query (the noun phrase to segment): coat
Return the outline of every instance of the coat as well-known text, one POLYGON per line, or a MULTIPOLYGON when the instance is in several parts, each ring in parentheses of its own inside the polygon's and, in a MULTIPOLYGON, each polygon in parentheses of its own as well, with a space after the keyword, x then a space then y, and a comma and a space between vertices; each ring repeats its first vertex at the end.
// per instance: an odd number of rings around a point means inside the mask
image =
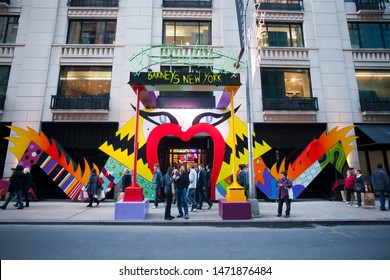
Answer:
POLYGON ((123 192, 125 188, 130 187, 128 186, 132 183, 132 179, 130 174, 125 174, 124 176, 123 174, 122 181, 121 190, 119 191, 123 192))
POLYGON ((378 168, 372 175, 372 182, 373 180, 375 190, 380 191, 390 190, 390 180, 388 175, 384 169, 378 168))
POLYGON ((348 176, 344 179, 344 188, 347 189, 353 190, 354 188, 355 183, 354 180, 355 182, 355 177, 352 175, 348 176))
POLYGON ((92 174, 89 178, 88 182, 86 186, 86 190, 87 190, 89 196, 94 195, 96 195, 98 192, 98 184, 99 176, 95 174, 96 175, 92 174))
POLYGON ((288 178, 285 179, 287 180, 283 180, 281 177, 277 182, 277 187, 279 183, 282 183, 282 186, 280 187, 278 187, 277 195, 277 199, 291 199, 293 198, 289 196, 289 189, 293 188, 292 187, 292 181, 288 178))
POLYGON ((25 175, 22 171, 16 170, 15 170, 12 175, 11 175, 9 188, 9 192, 14 192, 23 191, 26 183, 26 179, 25 175))

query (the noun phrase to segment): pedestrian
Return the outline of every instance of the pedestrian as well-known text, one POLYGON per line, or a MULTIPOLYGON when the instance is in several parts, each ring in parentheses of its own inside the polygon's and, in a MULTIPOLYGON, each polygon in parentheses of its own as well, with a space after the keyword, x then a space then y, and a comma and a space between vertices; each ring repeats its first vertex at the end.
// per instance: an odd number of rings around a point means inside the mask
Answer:
POLYGON ((158 201, 159 199, 163 202, 166 200, 162 197, 161 197, 159 193, 161 188, 163 187, 163 177, 160 169, 160 165, 157 163, 155 164, 154 165, 154 172, 152 181, 154 189, 154 195, 155 193, 154 200, 154 205, 152 208, 154 209, 158 207, 158 201))
POLYGON ((102 190, 99 190, 99 177, 96 172, 96 169, 94 168, 92 169, 91 170, 91 174, 88 180, 88 182, 85 188, 88 194, 89 198, 89 205, 88 203, 87 207, 92 207, 93 200, 95 203, 96 201, 96 206, 98 206, 100 202, 95 196, 102 190))
POLYGON ((375 190, 379 192, 380 208, 381 211, 387 211, 385 204, 385 191, 389 197, 388 200, 388 210, 390 210, 390 181, 389 176, 385 170, 384 171, 383 164, 381 163, 377 163, 377 168, 372 175, 372 182, 373 180, 375 190))
MULTIPOLYGON (((29 207, 29 191, 32 186, 32 176, 28 167, 27 167, 23 169, 23 173, 25 174, 25 185, 22 192, 25 202, 24 208, 25 207, 29 207)), ((14 204, 15 208, 19 206, 19 202, 18 202, 14 204)))
POLYGON ((189 176, 188 195, 188 199, 192 206, 191 207, 191 212, 196 212, 198 205, 196 199, 197 178, 196 168, 195 164, 191 164, 190 169, 189 176))
POLYGON ((249 188, 249 178, 247 169, 245 164, 240 164, 239 167, 239 173, 237 177, 237 181, 240 186, 244 188, 245 195, 248 200, 249 197, 249 192, 248 194, 249 188))
POLYGON ((171 167, 170 166, 167 170, 167 171, 163 178, 164 192, 166 197, 165 212, 164 219, 167 220, 171 220, 175 218, 171 215, 171 208, 173 197, 173 177, 172 179, 173 172, 173 168, 171 167))
POLYGON ((124 175, 122 177, 122 182, 120 192, 124 192, 124 189, 130 186, 132 182, 132 179, 130 170, 127 167, 124 171, 124 175))
POLYGON ((366 182, 365 181, 364 177, 361 173, 361 170, 357 169, 355 171, 354 190, 356 192, 357 200, 357 205, 354 206, 357 207, 361 207, 361 193, 367 190, 366 182))
POLYGON ((211 165, 209 164, 207 164, 205 168, 206 172, 207 185, 206 187, 205 194, 208 199, 210 199, 210 195, 211 175, 212 174, 211 165))
POLYGON ((18 165, 11 176, 9 186, 8 193, 8 197, 7 199, 1 207, 1 209, 6 209, 10 201, 16 196, 18 197, 18 208, 16 209, 23 209, 23 190, 25 187, 26 182, 25 175, 23 172, 23 166, 19 165, 18 165))
POLYGON ((344 190, 346 194, 346 204, 350 203, 352 205, 353 198, 354 186, 355 177, 352 170, 350 169, 348 169, 346 175, 347 175, 345 179, 344 180, 344 190))
POLYGON ((188 210, 187 193, 187 189, 189 185, 189 177, 187 173, 185 172, 185 168, 182 164, 179 168, 179 171, 174 174, 173 177, 175 184, 176 191, 177 205, 178 211, 179 213, 178 218, 183 217, 183 207, 184 209, 184 213, 185 219, 189 219, 188 210))
POLYGON ((202 209, 203 203, 204 202, 208 204, 209 205, 208 209, 210 210, 212 208, 213 204, 206 196, 205 194, 207 183, 207 174, 203 164, 200 164, 199 169, 199 175, 197 188, 199 192, 200 199, 199 200, 198 209, 202 209))
POLYGON ((282 214, 283 208, 283 204, 286 203, 286 207, 285 218, 289 218, 290 217, 291 205, 292 197, 289 193, 291 190, 292 186, 292 182, 287 176, 287 172, 282 170, 280 179, 277 181, 277 185, 278 189, 277 192, 278 208, 278 212, 277 216, 280 217, 282 214))

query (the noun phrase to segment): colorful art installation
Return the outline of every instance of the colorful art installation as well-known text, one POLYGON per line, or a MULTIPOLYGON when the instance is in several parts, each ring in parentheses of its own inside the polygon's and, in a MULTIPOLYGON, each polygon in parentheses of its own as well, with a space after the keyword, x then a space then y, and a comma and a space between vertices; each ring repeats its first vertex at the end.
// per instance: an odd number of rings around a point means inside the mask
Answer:
MULTIPOLYGON (((154 193, 152 183, 153 164, 158 162, 157 149, 159 141, 165 136, 174 135, 186 142, 199 133, 205 133, 210 136, 214 142, 214 159, 211 180, 211 185, 216 187, 211 189, 211 198, 216 199, 225 198, 227 189, 232 183, 232 171, 236 169, 232 164, 232 138, 236 136, 236 164, 248 164, 247 135, 247 127, 241 120, 235 117, 236 135, 232 135, 229 110, 200 110, 178 109, 172 110, 146 109, 140 112, 140 126, 142 130, 139 134, 139 149, 137 182, 144 190, 145 198, 154 199, 154 193)), ((335 128, 328 133, 324 132, 319 139, 314 139, 301 154, 294 163, 286 167, 283 159, 279 167, 276 162, 270 169, 265 164, 261 157, 272 148, 266 142, 260 141, 253 135, 255 140, 253 149, 254 157, 255 184, 269 199, 275 199, 277 190, 276 184, 280 171, 286 170, 293 181, 293 188, 294 198, 298 197, 315 178, 328 164, 332 164, 341 175, 347 166, 346 157, 353 148, 350 144, 356 137, 346 135, 354 126, 349 126, 339 130, 335 128)), ((7 137, 15 146, 8 149, 19 159, 19 164, 29 168, 35 163, 68 195, 70 199, 75 200, 82 186, 86 184, 90 174, 90 165, 85 159, 85 169, 81 170, 80 165, 74 162, 57 142, 53 139, 49 140, 42 132, 38 133, 30 128, 26 130, 11 126, 11 128, 18 136, 7 137)), ((121 179, 125 168, 131 168, 130 164, 123 164, 133 162, 134 153, 132 144, 135 123, 134 118, 118 130, 113 140, 101 144, 100 149, 111 157, 100 171, 100 179, 106 192, 110 191, 121 179)), ((2 183, 2 189, 5 190, 6 183, 2 183)), ((98 169, 96 165, 92 163, 92 167, 98 169)))

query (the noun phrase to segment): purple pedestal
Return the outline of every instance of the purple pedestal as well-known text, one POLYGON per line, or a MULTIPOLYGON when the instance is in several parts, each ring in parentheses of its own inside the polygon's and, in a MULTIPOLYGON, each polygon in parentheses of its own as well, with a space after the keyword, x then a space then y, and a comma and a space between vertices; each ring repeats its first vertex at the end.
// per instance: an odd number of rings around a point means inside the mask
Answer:
POLYGON ((148 214, 149 212, 149 199, 144 199, 143 201, 137 202, 123 202, 122 200, 115 203, 115 220, 144 220, 148 214))
POLYGON ((220 199, 219 202, 219 213, 222 219, 225 220, 244 220, 251 219, 251 204, 249 201, 243 202, 227 202, 226 199, 220 199))

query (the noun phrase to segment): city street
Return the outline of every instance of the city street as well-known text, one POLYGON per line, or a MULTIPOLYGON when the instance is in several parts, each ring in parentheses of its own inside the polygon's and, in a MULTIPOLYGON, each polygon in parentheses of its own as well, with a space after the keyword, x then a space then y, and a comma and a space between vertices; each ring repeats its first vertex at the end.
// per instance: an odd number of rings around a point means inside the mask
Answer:
POLYGON ((390 259, 390 250, 388 239, 389 225, 344 225, 327 227, 318 225, 292 228, 221 227, 193 226, 169 226, 91 225, 14 225, 2 224, 0 230, 0 238, 1 242, 0 259, 5 260, 80 260, 84 259, 103 260, 130 260, 134 259, 157 260, 171 260, 176 259, 189 260, 193 259, 228 260, 352 260, 386 260, 390 259))

